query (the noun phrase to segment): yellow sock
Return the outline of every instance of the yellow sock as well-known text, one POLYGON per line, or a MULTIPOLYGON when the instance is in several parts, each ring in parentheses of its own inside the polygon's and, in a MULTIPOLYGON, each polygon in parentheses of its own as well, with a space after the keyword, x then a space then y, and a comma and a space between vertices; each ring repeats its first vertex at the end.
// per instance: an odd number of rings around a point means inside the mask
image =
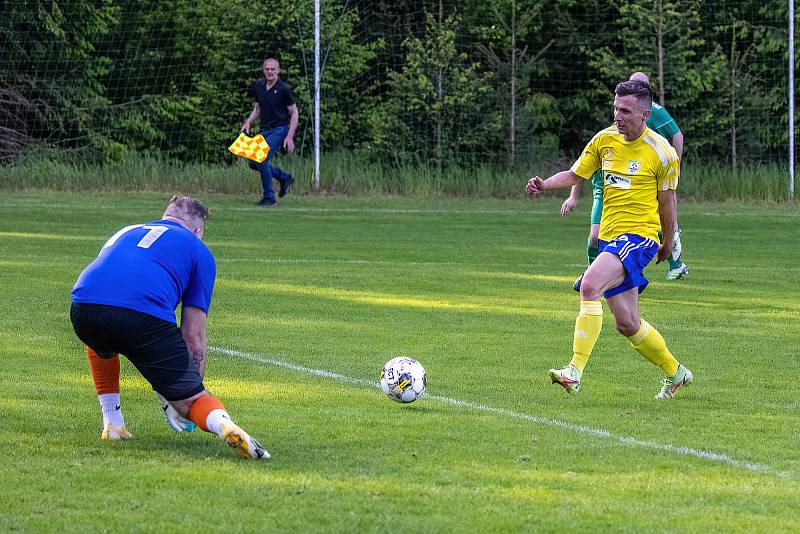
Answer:
POLYGON ((573 356, 570 363, 576 367, 582 373, 585 367, 600 333, 602 326, 603 311, 600 301, 581 301, 581 305, 579 314, 576 319, 573 343, 573 356))
POLYGON ((628 338, 634 348, 648 360, 655 365, 661 368, 666 376, 671 377, 677 373, 679 363, 668 349, 664 339, 658 331, 643 319, 641 319, 640 327, 638 332, 628 338))

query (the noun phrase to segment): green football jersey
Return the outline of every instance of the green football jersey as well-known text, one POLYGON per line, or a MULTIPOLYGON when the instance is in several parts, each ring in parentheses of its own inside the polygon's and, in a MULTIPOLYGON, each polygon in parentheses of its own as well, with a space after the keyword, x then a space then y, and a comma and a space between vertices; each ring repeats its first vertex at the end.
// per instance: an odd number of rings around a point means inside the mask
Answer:
POLYGON ((651 114, 647 121, 647 126, 669 141, 678 133, 681 131, 675 121, 665 108, 653 101, 651 108, 651 114))
POLYGON ((591 182, 593 194, 593 198, 598 199, 602 199, 603 186, 603 182, 602 171, 599 169, 595 171, 591 178, 591 182))

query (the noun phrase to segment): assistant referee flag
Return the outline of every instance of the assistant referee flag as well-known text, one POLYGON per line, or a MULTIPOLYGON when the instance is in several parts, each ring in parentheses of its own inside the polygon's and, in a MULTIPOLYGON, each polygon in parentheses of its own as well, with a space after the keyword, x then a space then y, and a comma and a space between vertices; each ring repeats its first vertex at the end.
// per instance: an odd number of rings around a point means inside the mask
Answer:
POLYGON ((259 134, 251 138, 242 132, 234 142, 227 149, 236 156, 241 156, 259 163, 263 162, 267 158, 270 148, 262 134, 259 134))

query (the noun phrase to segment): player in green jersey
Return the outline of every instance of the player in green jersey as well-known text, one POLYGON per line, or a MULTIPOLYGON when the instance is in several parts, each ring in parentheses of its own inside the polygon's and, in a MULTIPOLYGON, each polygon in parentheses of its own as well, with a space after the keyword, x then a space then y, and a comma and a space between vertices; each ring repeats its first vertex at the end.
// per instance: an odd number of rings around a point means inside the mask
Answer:
MULTIPOLYGON (((647 121, 647 127, 669 140, 682 162, 684 139, 683 134, 675 121, 664 107, 653 101, 651 108, 651 114, 647 121)), ((590 230, 587 242, 587 260, 590 265, 598 255, 598 234, 603 202, 602 181, 599 170, 591 179, 592 186, 593 200, 590 223, 590 230)), ((667 280, 676 280, 682 278, 688 274, 688 267, 682 260, 682 245, 680 239, 681 231, 678 227, 674 240, 675 246, 668 260, 667 280)), ((561 209, 562 216, 568 215, 577 205, 580 192, 580 184, 571 189, 570 195, 563 203, 561 209)), ((638 80, 649 84, 649 78, 645 73, 635 72, 630 76, 630 80, 638 80)), ((573 284, 573 289, 580 291, 581 275, 573 284)), ((677 204, 675 209, 677 217, 677 204)))

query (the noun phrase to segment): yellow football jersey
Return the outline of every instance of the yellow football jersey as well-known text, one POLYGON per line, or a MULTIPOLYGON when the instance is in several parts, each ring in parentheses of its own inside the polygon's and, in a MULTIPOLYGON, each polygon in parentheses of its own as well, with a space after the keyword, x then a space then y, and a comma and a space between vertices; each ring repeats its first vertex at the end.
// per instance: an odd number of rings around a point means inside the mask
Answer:
POLYGON ((585 179, 589 179, 596 170, 602 170, 603 186, 603 203, 599 238, 607 242, 624 233, 632 233, 658 241, 658 233, 661 227, 658 209, 657 191, 676 189, 679 178, 679 161, 675 150, 664 137, 647 128, 637 140, 626 141, 614 125, 596 134, 586 146, 581 156, 571 167, 571 171, 585 179))

